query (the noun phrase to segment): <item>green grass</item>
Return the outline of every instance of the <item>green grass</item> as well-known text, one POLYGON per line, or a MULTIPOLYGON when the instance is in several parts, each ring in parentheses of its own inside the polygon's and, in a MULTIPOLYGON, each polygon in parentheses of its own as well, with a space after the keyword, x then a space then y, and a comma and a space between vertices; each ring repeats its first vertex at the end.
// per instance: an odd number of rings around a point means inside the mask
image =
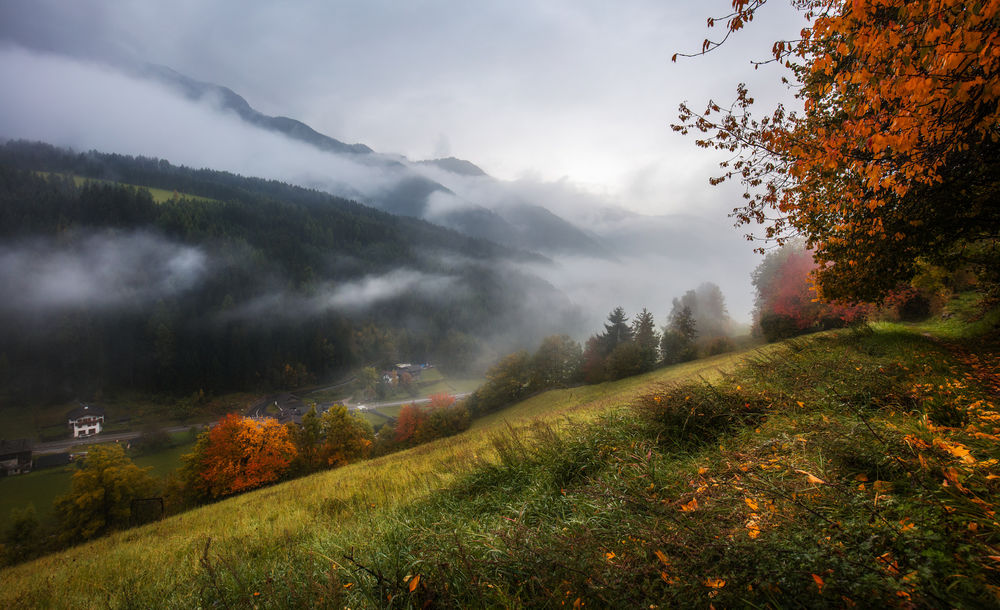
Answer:
MULTIPOLYGON (((175 198, 183 198, 206 202, 216 202, 217 200, 205 197, 184 193, 180 193, 163 189, 125 183, 120 183, 126 186, 145 189, 149 191, 155 203, 163 203, 171 200, 175 198)), ((75 185, 79 187, 89 182, 102 183, 111 184, 111 181, 89 178, 77 175, 72 176, 75 185)), ((37 174, 44 176, 48 176, 52 174, 51 172, 38 171, 37 174)))
MULTIPOLYGON (((535 397, 477 422, 474 428, 462 434, 396 454, 299 479, 200 508, 154 524, 116 534, 0 572, 11 586, 0 591, 0 603, 17 601, 24 604, 87 607, 110 595, 114 606, 134 602, 160 606, 187 607, 197 603, 199 581, 204 567, 197 559, 208 544, 210 557, 253 556, 267 555, 277 548, 287 549, 293 562, 310 570, 332 539, 345 546, 363 546, 371 539, 384 533, 396 512, 439 491, 475 469, 494 452, 492 438, 499 430, 526 430, 540 422, 565 422, 567 416, 580 417, 609 408, 616 392, 637 397, 645 387, 695 375, 718 375, 720 368, 734 365, 740 357, 734 354, 662 370, 639 377, 593 387, 559 391, 535 397), (57 589, 79 591, 74 597, 47 594, 40 578, 48 570, 57 589), (102 592, 92 590, 85 572, 105 581, 102 592), (143 560, 152 553, 160 559, 154 566, 143 560), (64 569, 70 562, 80 566, 79 570, 64 569)), ((316 586, 324 586, 323 568, 316 586)))
POLYGON ((2 571, 1 606, 309 607, 556 607, 560 606, 699 607, 892 605, 994 607, 1000 582, 991 559, 1000 543, 1000 528, 993 515, 1000 493, 1000 413, 995 412, 1000 347, 988 341, 945 342, 924 336, 941 328, 883 324, 870 329, 825 333, 745 353, 727 355, 608 384, 547 392, 480 421, 465 433, 402 452, 242 495, 2 571))
POLYGON ((37 470, 26 474, 0 478, 0 520, 6 520, 13 509, 21 509, 30 504, 34 506, 40 521, 51 522, 54 517, 53 510, 53 500, 68 491, 74 467, 69 466, 37 470))
POLYGON ((164 478, 181 466, 183 455, 191 453, 196 440, 186 433, 179 433, 173 437, 176 445, 152 454, 138 456, 133 459, 134 463, 141 467, 152 467, 151 474, 160 478, 164 478))
MULTIPOLYGON (((53 505, 55 498, 66 493, 70 487, 70 481, 75 468, 72 464, 68 466, 38 470, 26 474, 0 478, 0 519, 7 519, 12 509, 20 509, 30 504, 34 506, 41 521, 52 523, 54 518, 53 505)), ((179 467, 183 454, 190 453, 195 441, 188 433, 177 433, 173 438, 176 445, 152 454, 135 457, 133 461, 140 467, 152 467, 151 474, 162 479, 179 467)))

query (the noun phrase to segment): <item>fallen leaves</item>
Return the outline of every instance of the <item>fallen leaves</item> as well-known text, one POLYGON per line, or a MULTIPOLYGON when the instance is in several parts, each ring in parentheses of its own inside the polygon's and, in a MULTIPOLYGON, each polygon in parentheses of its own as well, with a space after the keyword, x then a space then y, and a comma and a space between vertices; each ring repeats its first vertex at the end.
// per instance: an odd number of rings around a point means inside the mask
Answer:
POLYGON ((804 470, 796 469, 795 472, 806 475, 808 481, 813 484, 820 485, 825 485, 826 481, 804 470))

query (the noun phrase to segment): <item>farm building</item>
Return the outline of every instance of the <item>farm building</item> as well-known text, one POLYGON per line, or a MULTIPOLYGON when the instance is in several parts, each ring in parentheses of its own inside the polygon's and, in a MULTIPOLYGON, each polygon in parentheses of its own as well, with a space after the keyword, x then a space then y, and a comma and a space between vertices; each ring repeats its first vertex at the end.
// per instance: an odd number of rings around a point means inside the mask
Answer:
POLYGON ((80 403, 80 406, 74 409, 67 414, 68 424, 72 433, 73 438, 91 436, 100 433, 103 429, 105 418, 105 411, 99 406, 80 403))
POLYGON ((0 476, 3 476, 26 473, 31 471, 32 461, 32 442, 28 439, 15 439, 13 440, 0 440, 0 476))

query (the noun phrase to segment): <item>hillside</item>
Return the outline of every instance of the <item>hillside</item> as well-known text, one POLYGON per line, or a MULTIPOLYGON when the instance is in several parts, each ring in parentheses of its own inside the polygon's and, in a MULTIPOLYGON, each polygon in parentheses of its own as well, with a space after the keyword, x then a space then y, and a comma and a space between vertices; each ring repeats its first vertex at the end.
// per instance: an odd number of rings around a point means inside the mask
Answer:
POLYGON ((479 355, 500 353, 553 332, 572 332, 576 317, 574 306, 553 286, 517 268, 521 262, 547 263, 543 257, 466 236, 418 219, 394 216, 344 199, 274 181, 177 166, 163 160, 91 152, 81 155, 41 144, 10 142, 0 147, 0 278, 11 290, 0 306, 5 323, 0 330, 0 401, 43 403, 50 400, 86 399, 102 391, 131 390, 186 395, 199 390, 210 392, 298 386, 339 375, 355 366, 386 366, 401 359, 475 368, 479 355))
POLYGON ((825 333, 749 352, 690 363, 610 384, 546 392, 480 422, 468 432, 407 451, 250 493, 3 571, 0 602, 8 606, 322 607, 513 606, 617 606, 872 605, 984 607, 997 604, 995 505, 998 497, 1000 350, 994 313, 971 325, 954 320, 915 326, 887 324, 825 333))

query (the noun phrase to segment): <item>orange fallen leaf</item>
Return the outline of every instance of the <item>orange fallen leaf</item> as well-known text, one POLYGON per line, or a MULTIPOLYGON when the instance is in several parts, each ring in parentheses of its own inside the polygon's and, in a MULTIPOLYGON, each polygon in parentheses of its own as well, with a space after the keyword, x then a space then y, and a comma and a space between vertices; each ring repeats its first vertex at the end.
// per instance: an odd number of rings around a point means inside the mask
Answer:
POLYGON ((415 591, 419 583, 420 579, 420 574, 416 575, 410 580, 408 588, 411 593, 415 591))
POLYGON ((758 509, 758 503, 753 499, 747 496, 744 500, 747 506, 753 511, 757 511, 758 509))
POLYGON ((605 558, 609 561, 615 558, 617 555, 613 552, 609 552, 605 553, 605 558))
POLYGON ((707 578, 703 584, 708 587, 715 589, 719 589, 725 587, 726 581, 723 579, 707 578))
POLYGON ((696 510, 698 506, 697 498, 692 498, 692 500, 686 504, 682 504, 680 508, 684 512, 688 512, 696 510))
POLYGON ((821 592, 824 585, 824 581, 822 577, 816 574, 811 574, 812 578, 820 591, 821 592))
POLYGON ((806 475, 807 479, 810 483, 817 484, 826 484, 826 482, 818 477, 804 470, 796 469, 796 472, 806 475))
POLYGON ((654 553, 655 555, 662 564, 666 566, 670 564, 665 554, 660 550, 656 550, 654 553))

